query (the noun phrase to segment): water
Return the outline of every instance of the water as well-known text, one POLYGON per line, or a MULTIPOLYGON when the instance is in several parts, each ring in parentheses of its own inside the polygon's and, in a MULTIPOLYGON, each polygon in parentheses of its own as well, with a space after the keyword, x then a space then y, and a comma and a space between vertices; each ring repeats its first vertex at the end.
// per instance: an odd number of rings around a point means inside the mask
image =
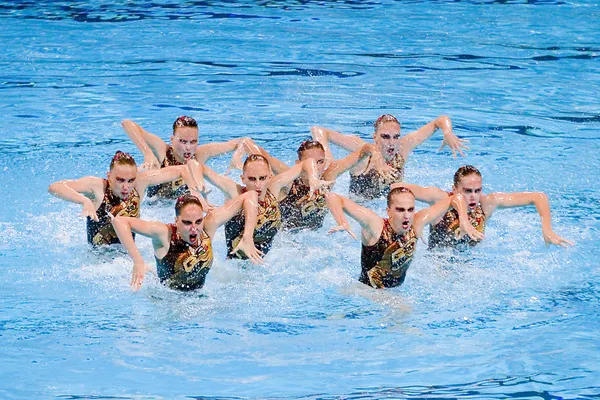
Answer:
MULTIPOLYGON (((598 231, 600 191, 598 187, 600 112, 598 106, 600 39, 598 5, 595 1, 359 1, 129 2, 0 2, 1 37, 0 74, 0 229, 0 398, 308 398, 600 398, 598 231), (468 255, 430 255, 422 243, 402 288, 376 292, 357 285, 360 245, 343 233, 327 238, 330 216, 321 231, 279 237, 264 267, 224 261, 225 247, 222 230, 215 240, 216 261, 203 290, 189 295, 169 291, 149 276, 141 292, 129 292, 131 262, 122 253, 90 254, 79 207, 50 197, 46 187, 55 180, 105 174, 111 155, 119 149, 141 157, 119 126, 128 117, 167 140, 174 118, 185 113, 198 119, 202 143, 249 135, 287 163, 295 160, 295 149, 314 123, 369 138, 372 121, 385 112, 398 116, 405 134, 439 115, 450 115, 457 135, 470 140, 471 149, 464 160, 438 151, 440 134, 419 148, 408 161, 406 181, 449 188, 453 172, 464 162, 478 166, 484 175, 484 191, 541 190, 550 196, 555 232, 578 243, 570 249, 544 247, 539 220, 534 208, 498 211, 488 225, 485 242, 468 255)), ((170 222, 174 213, 169 205, 146 205, 142 217, 170 222)), ((145 259, 152 260, 150 242, 140 240, 145 259)), ((228 159, 219 157, 211 164, 223 172, 228 159)), ((347 194, 347 175, 335 187, 347 194)), ((383 214, 383 201, 371 205, 383 214)))

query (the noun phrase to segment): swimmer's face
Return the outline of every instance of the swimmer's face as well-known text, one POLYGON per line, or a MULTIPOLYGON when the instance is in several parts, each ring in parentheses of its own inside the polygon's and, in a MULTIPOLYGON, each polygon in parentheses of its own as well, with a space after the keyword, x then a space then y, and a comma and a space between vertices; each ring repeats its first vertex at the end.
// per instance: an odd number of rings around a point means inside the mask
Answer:
POLYGON ((175 154, 179 161, 186 162, 192 158, 198 146, 198 127, 193 127, 186 126, 182 127, 177 127, 175 133, 172 135, 171 140, 175 154))
POLYGON ((468 211, 472 211, 479 205, 482 193, 482 177, 475 173, 462 177, 457 185, 453 187, 453 192, 462 194, 465 198, 467 205, 468 211))
POLYGON ((401 234, 406 233, 411 227, 414 221, 415 207, 415 197, 410 193, 399 193, 394 195, 393 195, 391 203, 387 210, 391 225, 395 232, 401 234))
POLYGON ((203 211, 201 207, 196 204, 187 204, 180 210, 180 214, 176 218, 176 225, 178 233, 185 242, 193 246, 197 246, 202 229, 203 215, 203 211))
POLYGON ((247 164, 241 176, 241 179, 243 183, 249 191, 254 190, 256 191, 260 200, 264 200, 271 176, 271 172, 269 166, 263 162, 259 161, 254 161, 247 164))
POLYGON ((374 141, 385 158, 389 159, 396 155, 399 152, 401 140, 400 141, 401 133, 400 124, 394 121, 388 121, 381 124, 374 134, 374 141))
POLYGON ((107 177, 110 189, 122 200, 127 200, 135 186, 137 174, 137 169, 134 165, 120 164, 115 164, 112 170, 108 172, 107 177))
POLYGON ((301 159, 295 162, 298 163, 311 158, 315 160, 317 168, 318 177, 321 177, 324 172, 326 168, 325 157, 325 152, 318 148, 311 148, 313 149, 306 150, 301 153, 302 154, 301 159))

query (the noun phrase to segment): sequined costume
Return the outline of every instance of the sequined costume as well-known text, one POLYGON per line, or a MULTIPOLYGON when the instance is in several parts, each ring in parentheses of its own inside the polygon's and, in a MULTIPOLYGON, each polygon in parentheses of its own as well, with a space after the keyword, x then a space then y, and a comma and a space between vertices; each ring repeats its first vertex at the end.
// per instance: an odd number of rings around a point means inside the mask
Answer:
MULTIPOLYGON (((185 194, 189 193, 188 186, 181 177, 176 180, 149 187, 148 186, 147 193, 148 197, 155 197, 155 196, 168 199, 175 199, 185 194)), ((165 157, 160 167, 163 168, 171 166, 185 165, 176 159, 173 147, 169 145, 167 149, 165 157)))
POLYGON ((213 260, 213 255, 211 239, 204 231, 199 231, 198 242, 198 246, 194 247, 183 240, 178 234, 176 225, 169 223, 169 228, 171 232, 170 245, 169 249, 166 255, 161 259, 156 258, 157 272, 160 281, 170 288, 185 291, 192 290, 200 288, 204 285, 206 276, 212 266, 213 260))
POLYGON ((404 282, 407 270, 411 263, 416 250, 417 238, 416 234, 413 228, 402 235, 395 233, 390 224, 388 219, 384 219, 384 226, 382 230, 381 235, 377 243, 371 246, 362 245, 361 258, 361 263, 362 271, 359 281, 376 288, 384 288, 398 286, 404 282))
POLYGON ((282 221, 282 229, 287 230, 297 231, 305 229, 317 229, 321 227, 328 210, 324 193, 316 191, 312 199, 309 199, 310 195, 310 188, 302 182, 301 178, 297 178, 293 183, 286 198, 279 202, 282 221))
POLYGON ((392 159, 385 163, 396 170, 395 178, 390 180, 386 179, 371 165, 372 157, 369 158, 368 165, 364 172, 359 175, 352 175, 351 173, 349 192, 367 200, 371 200, 379 197, 386 196, 390 189, 391 184, 403 181, 404 169, 405 161, 401 154, 397 153, 392 159))
MULTIPOLYGON (((253 235, 255 247, 265 254, 270 250, 273 240, 281 225, 281 214, 278 202, 275 196, 269 191, 267 191, 264 200, 258 202, 257 219, 257 223, 253 235)), ((245 222, 245 217, 242 211, 225 224, 225 234, 228 253, 228 258, 232 258, 247 259, 246 255, 240 252, 233 255, 230 254, 233 249, 240 241, 243 234, 245 222)), ((246 193, 246 188, 242 191, 246 193)))
POLYGON ((137 190, 133 189, 128 198, 124 201, 116 195, 110 188, 108 180, 103 179, 104 191, 104 196, 102 202, 96 212, 99 221, 95 221, 91 218, 87 216, 87 237, 90 244, 97 246, 114 244, 120 242, 112 224, 109 213, 114 216, 139 217, 140 211, 140 197, 137 190))
MULTIPOLYGON (((439 222, 431 227, 428 247, 430 249, 438 247, 453 247, 459 249, 465 249, 470 246, 474 246, 479 242, 471 239, 467 234, 460 239, 457 239, 460 229, 460 225, 458 213, 455 209, 449 209, 439 222)), ((483 233, 485 228, 486 217, 480 205, 473 210, 468 212, 469 220, 475 229, 483 233)))

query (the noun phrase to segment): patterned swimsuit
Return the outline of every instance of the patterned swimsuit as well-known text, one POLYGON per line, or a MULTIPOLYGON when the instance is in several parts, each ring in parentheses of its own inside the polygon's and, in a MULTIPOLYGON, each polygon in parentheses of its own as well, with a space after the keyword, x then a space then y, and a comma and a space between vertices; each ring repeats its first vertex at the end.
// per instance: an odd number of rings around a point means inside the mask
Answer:
MULTIPOLYGON (((463 250, 476 245, 478 241, 472 240, 467 234, 460 239, 457 239, 459 232, 460 225, 458 213, 455 209, 450 209, 437 224, 431 227, 428 249, 439 247, 452 247, 463 250)), ((468 212, 469 219, 471 223, 478 231, 483 233, 485 229, 486 217, 480 205, 479 205, 472 211, 468 212)))
POLYGON ((110 189, 108 181, 104 178, 104 196, 102 202, 96 212, 99 221, 97 222, 87 216, 87 237, 89 243, 96 246, 120 243, 117 235, 112 225, 109 213, 113 216, 139 217, 140 211, 140 197, 137 190, 133 189, 127 200, 122 200, 110 189))
POLYGON ((384 226, 380 237, 377 243, 371 246, 362 245, 361 258, 361 263, 362 271, 359 281, 375 288, 384 288, 398 286, 404 282, 407 272, 416 251, 417 237, 413 228, 402 235, 395 233, 390 224, 388 219, 384 219, 384 226))
POLYGON ((176 225, 168 224, 171 231, 170 247, 167 254, 160 260, 155 257, 157 265, 157 273, 160 281, 172 289, 187 291, 200 288, 204 285, 206 276, 212 266, 213 260, 213 255, 211 239, 204 231, 199 232, 198 241, 199 245, 194 247, 182 240, 177 231, 176 225))
POLYGON ((318 229, 323 225, 323 221, 328 210, 326 202, 325 195, 319 191, 316 191, 313 199, 309 199, 310 193, 310 189, 308 185, 303 184, 301 179, 299 178, 294 181, 286 198, 279 202, 282 220, 282 229, 287 230, 297 231, 305 229, 318 229))
MULTIPOLYGON (((258 217, 256 227, 253 234, 255 247, 266 255, 271 248, 272 242, 281 225, 281 214, 277 200, 271 192, 268 190, 263 201, 259 201, 258 208, 258 217)), ((246 255, 241 252, 234 254, 230 254, 233 249, 241 240, 243 233, 245 221, 245 217, 242 211, 225 224, 225 233, 228 252, 228 258, 247 259, 246 255)), ((242 193, 246 192, 246 188, 244 188, 242 193)))
MULTIPOLYGON (((152 186, 147 189, 147 193, 148 197, 158 197, 168 199, 175 199, 185 194, 189 193, 188 187, 182 178, 179 178, 171 182, 166 182, 158 185, 152 186)), ((170 166, 184 165, 184 163, 179 162, 176 158, 172 146, 168 146, 165 157, 161 165, 161 169, 170 166)))
POLYGON ((371 158, 369 158, 368 166, 362 174, 358 175, 351 175, 349 192, 358 196, 366 200, 371 200, 379 197, 386 196, 390 189, 390 185, 394 183, 403 181, 405 159, 398 153, 390 160, 385 163, 396 170, 395 177, 394 179, 389 180, 380 175, 378 171, 371 167, 371 158))

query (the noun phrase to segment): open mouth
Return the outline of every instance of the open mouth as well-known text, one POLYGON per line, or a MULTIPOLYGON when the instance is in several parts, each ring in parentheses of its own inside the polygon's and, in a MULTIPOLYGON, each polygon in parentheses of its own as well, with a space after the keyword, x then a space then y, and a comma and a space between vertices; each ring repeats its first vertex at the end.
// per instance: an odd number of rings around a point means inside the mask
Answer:
POLYGON ((470 208, 474 208, 478 205, 477 204, 476 202, 472 202, 468 204, 470 208))
POLYGON ((406 220, 402 222, 402 225, 403 229, 409 229, 410 227, 410 221, 408 220, 406 220))
POLYGON ((387 155, 392 156, 390 155, 394 155, 395 150, 392 148, 388 148, 387 151, 387 155))
POLYGON ((187 152, 183 154, 184 158, 184 159, 188 160, 192 158, 192 153, 187 152))
POLYGON ((196 244, 198 239, 198 234, 190 234, 189 239, 191 244, 196 244))

